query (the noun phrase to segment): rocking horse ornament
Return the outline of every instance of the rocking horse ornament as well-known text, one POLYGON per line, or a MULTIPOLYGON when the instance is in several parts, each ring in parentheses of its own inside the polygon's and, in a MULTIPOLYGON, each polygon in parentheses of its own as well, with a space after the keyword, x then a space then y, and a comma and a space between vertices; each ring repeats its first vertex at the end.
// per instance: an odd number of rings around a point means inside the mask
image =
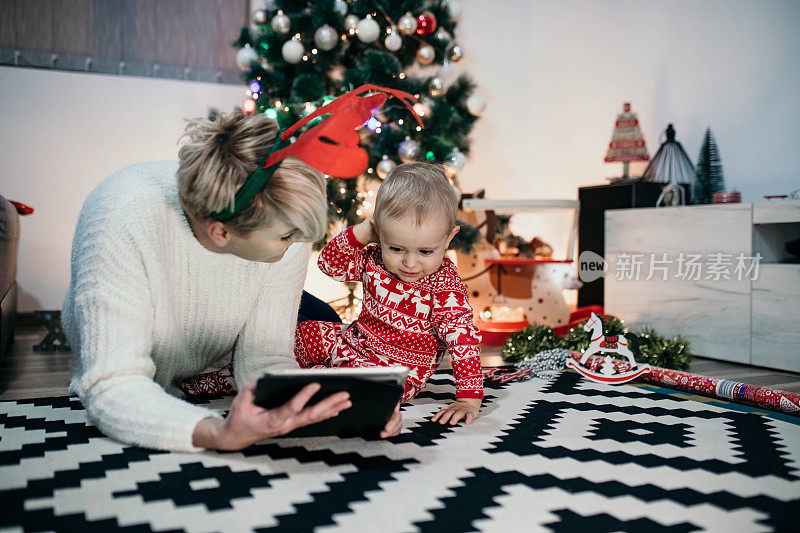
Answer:
POLYGON ((651 367, 646 364, 639 366, 635 359, 634 354, 631 348, 635 349, 636 335, 630 334, 630 340, 623 335, 609 336, 604 335, 604 324, 601 318, 593 313, 584 325, 584 330, 591 332, 590 345, 585 351, 579 363, 572 359, 568 359, 566 365, 590 380, 601 383, 618 384, 625 383, 643 374, 650 372, 651 367), (588 367, 584 366, 591 356, 600 352, 607 353, 598 372, 597 369, 598 363, 594 362, 588 367), (621 364, 619 369, 609 354, 614 353, 624 355, 627 359, 630 365, 621 364))

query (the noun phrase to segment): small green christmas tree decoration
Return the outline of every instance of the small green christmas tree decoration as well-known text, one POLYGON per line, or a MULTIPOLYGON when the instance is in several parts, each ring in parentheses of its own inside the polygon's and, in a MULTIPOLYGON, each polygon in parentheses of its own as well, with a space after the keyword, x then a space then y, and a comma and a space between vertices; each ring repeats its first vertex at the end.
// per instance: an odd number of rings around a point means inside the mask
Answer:
POLYGON ((724 177, 716 143, 713 134, 709 127, 706 130, 703 144, 701 148, 696 169, 696 179, 694 191, 693 202, 699 204, 707 204, 712 203, 714 193, 725 191, 724 177))

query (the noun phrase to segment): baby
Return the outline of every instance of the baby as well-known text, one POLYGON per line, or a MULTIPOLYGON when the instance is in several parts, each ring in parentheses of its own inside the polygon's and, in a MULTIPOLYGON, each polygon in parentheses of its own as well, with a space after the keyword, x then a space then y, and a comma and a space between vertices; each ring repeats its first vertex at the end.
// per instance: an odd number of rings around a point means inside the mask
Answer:
POLYGON ((449 347, 456 384, 456 401, 444 407, 432 418, 435 422, 456 424, 463 419, 468 424, 478 417, 483 391, 479 352, 480 333, 473 322, 473 312, 468 302, 467 291, 454 265, 444 254, 450 242, 459 229, 456 223, 458 197, 440 166, 422 162, 409 162, 398 166, 390 172, 378 191, 373 217, 343 231, 331 240, 321 252, 318 263, 321 270, 337 281, 363 281, 363 309, 358 319, 349 325, 329 322, 309 321, 299 323, 296 334, 295 354, 300 366, 356 367, 402 365, 411 368, 401 397, 404 401, 416 396, 436 369, 445 350, 449 347))

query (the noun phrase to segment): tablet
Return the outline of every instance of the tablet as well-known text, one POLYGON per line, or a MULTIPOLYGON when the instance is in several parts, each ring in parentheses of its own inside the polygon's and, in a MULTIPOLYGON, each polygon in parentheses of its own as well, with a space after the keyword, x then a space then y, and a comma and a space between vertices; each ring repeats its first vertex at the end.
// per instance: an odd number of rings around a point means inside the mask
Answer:
POLYGON ((268 372, 258 381, 254 397, 254 403, 265 408, 281 407, 306 385, 315 381, 322 386, 306 405, 312 405, 339 391, 349 391, 352 406, 330 419, 296 429, 283 437, 299 437, 328 436, 377 438, 392 414, 403 393, 403 383, 409 372, 408 367, 391 367, 308 369, 278 370, 268 372))

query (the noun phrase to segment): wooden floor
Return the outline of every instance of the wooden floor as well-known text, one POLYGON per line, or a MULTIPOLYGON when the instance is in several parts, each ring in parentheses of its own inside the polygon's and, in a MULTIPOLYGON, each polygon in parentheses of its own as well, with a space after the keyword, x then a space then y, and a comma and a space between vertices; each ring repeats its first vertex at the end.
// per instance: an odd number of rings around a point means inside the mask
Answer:
MULTIPOLYGON (((15 342, 0 361, 0 401, 50 396, 66 395, 72 366, 71 353, 54 353, 50 354, 34 352, 32 347, 44 338, 46 330, 42 327, 28 327, 19 327, 15 332, 15 342)), ((780 372, 762 368, 723 362, 696 356, 689 371, 712 377, 730 379, 749 384, 774 388, 796 393, 800 393, 800 374, 780 372)), ((499 347, 485 347, 482 356, 483 366, 498 366, 503 364, 499 347)))

